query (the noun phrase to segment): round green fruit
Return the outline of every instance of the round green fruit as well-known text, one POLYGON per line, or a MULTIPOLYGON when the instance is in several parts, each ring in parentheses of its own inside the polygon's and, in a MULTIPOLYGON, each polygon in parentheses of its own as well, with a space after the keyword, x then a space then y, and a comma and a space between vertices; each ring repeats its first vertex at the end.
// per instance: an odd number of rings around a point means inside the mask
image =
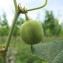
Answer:
POLYGON ((36 21, 28 20, 30 21, 27 21, 21 25, 21 27, 20 31, 22 40, 28 44, 33 45, 31 44, 36 44, 42 41, 44 36, 43 28, 42 27, 41 23, 40 23, 36 21))

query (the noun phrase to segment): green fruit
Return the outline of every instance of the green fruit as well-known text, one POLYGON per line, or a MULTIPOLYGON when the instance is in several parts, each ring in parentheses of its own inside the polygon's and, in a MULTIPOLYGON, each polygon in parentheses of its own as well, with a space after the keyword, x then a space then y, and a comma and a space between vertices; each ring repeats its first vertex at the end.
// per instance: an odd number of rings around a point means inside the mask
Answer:
POLYGON ((20 31, 22 40, 28 44, 33 45, 31 44, 36 44, 42 41, 44 36, 43 29, 41 23, 40 23, 36 21, 28 20, 30 21, 26 21, 26 22, 22 24, 20 31))

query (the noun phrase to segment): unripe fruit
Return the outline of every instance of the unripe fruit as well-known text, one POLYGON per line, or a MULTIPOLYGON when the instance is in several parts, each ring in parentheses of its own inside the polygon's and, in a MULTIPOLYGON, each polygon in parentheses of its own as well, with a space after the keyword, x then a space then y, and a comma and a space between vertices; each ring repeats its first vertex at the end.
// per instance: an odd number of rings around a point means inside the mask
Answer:
POLYGON ((42 41, 44 36, 43 28, 42 27, 41 23, 40 23, 36 21, 28 20, 30 21, 26 21, 26 22, 22 24, 20 31, 22 40, 28 44, 33 45, 31 44, 36 44, 42 41))

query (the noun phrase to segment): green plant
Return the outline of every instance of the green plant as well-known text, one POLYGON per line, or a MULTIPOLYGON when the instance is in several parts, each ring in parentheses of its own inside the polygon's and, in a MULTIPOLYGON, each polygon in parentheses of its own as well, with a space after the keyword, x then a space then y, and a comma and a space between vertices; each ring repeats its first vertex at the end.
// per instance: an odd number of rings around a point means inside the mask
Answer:
MULTIPOLYGON (((3 51, 2 49, 0 52, 1 56, 0 54, 0 63, 6 63, 6 57, 9 45, 10 45, 10 41, 12 36, 15 25, 16 22, 18 17, 19 17, 20 13, 23 13, 24 14, 28 12, 29 11, 36 10, 44 7, 45 5, 46 7, 47 1, 48 0, 46 0, 45 4, 41 6, 36 8, 28 9, 27 10, 24 8, 20 7, 20 5, 17 6, 16 0, 12 0, 14 1, 15 11, 15 13, 12 26, 7 40, 6 43, 6 45, 3 51)), ((2 47, 3 47, 3 46, 2 45, 2 47)))
POLYGON ((41 6, 36 8, 28 9, 27 10, 24 8, 20 7, 20 4, 17 6, 16 0, 12 0, 14 1, 15 9, 15 14, 13 22, 12 27, 9 34, 6 47, 5 50, 9 50, 8 49, 10 42, 11 38, 15 25, 16 22, 18 17, 20 14, 20 13, 25 14, 29 11, 35 10, 45 7, 47 3, 47 0, 46 0, 45 4, 41 6))
POLYGON ((42 59, 44 59, 48 62, 46 63, 63 63, 63 41, 61 40, 60 42, 59 40, 57 41, 58 40, 50 42, 49 43, 45 43, 41 44, 41 43, 34 45, 33 46, 32 50, 33 54, 37 56, 42 59))
POLYGON ((59 35, 61 31, 61 27, 59 23, 57 18, 55 18, 53 12, 51 11, 47 11, 45 12, 46 16, 45 14, 45 19, 43 24, 44 30, 44 34, 47 36, 54 36, 52 35, 56 36, 60 36, 59 35))

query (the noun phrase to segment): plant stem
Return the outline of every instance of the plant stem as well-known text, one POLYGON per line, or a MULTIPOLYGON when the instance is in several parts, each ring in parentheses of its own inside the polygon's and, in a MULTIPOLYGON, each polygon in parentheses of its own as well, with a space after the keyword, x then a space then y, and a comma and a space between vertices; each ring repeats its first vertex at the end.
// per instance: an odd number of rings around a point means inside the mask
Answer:
POLYGON ((31 45, 31 53, 33 56, 33 45, 31 45))
POLYGON ((28 13, 25 13, 25 17, 26 21, 30 20, 30 19, 27 14, 28 13))
POLYGON ((15 25, 15 24, 20 13, 19 14, 19 10, 17 10, 17 5, 16 0, 13 0, 15 8, 15 14, 14 19, 12 25, 8 38, 6 43, 7 43, 5 50, 9 50, 8 49, 10 42, 11 38, 15 25))
POLYGON ((7 43, 6 48, 7 51, 10 43, 11 38, 14 28, 16 22, 19 15, 19 12, 16 12, 15 15, 13 22, 9 35, 6 43, 7 43))
POLYGON ((6 63, 6 51, 0 51, 0 63, 6 63))
POLYGON ((29 9, 26 11, 30 11, 39 9, 45 7, 47 4, 48 0, 45 1, 47 2, 43 3, 45 4, 36 8, 29 9))
POLYGON ((13 0, 15 9, 16 12, 17 10, 17 5, 16 0, 13 0))

